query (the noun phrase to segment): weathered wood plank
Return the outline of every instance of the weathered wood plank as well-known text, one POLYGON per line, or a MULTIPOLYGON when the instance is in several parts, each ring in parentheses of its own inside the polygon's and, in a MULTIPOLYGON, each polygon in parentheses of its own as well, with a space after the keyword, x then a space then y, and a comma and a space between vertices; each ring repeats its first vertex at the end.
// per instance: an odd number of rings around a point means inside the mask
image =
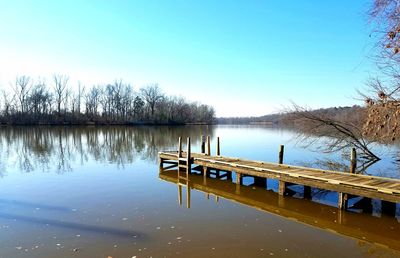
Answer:
MULTIPOLYGON (((193 164, 199 165, 213 169, 227 171, 234 171, 241 174, 240 179, 244 176, 251 176, 276 179, 282 182, 288 183, 298 184, 310 187, 314 187, 342 193, 380 199, 392 202, 400 202, 400 180, 367 175, 352 174, 348 173, 296 166, 258 161, 246 160, 233 157, 218 156, 209 156, 197 153, 191 153, 189 157, 193 164)), ((178 151, 170 151, 168 152, 160 152, 159 157, 165 162, 172 162, 178 159, 178 151)), ((181 151, 182 160, 188 161, 187 152, 181 151)), ((281 189, 285 189, 283 183, 281 189)))

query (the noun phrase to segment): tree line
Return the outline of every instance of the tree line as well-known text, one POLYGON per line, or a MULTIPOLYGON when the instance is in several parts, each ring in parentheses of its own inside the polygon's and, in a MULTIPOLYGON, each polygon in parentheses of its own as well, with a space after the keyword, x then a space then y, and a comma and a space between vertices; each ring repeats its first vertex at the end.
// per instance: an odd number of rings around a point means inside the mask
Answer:
POLYGON ((121 80, 117 80, 113 83, 104 85, 97 85, 87 88, 79 83, 73 89, 67 75, 54 75, 48 84, 45 80, 33 80, 30 76, 17 76, 15 81, 8 90, 2 90, 0 104, 0 123, 16 125, 31 124, 182 124, 199 123, 208 124, 213 122, 215 115, 214 107, 196 102, 190 102, 182 97, 169 96, 164 93, 157 83, 147 85, 136 91, 130 84, 125 83, 121 80))

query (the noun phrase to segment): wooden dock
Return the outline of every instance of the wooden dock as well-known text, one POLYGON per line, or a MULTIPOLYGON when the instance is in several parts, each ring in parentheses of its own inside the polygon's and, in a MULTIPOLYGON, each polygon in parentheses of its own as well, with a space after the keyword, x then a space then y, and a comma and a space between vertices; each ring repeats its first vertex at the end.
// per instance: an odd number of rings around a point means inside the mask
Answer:
POLYGON ((182 151, 182 142, 180 137, 178 144, 178 151, 171 151, 159 152, 159 159, 160 169, 166 164, 170 165, 164 169, 177 168, 185 170, 184 178, 189 179, 189 174, 192 173, 192 166, 196 166, 200 169, 205 179, 210 175, 210 170, 216 170, 218 174, 223 173, 223 176, 231 179, 234 171, 237 185, 242 185, 244 176, 249 176, 254 177, 254 181, 261 186, 266 185, 266 179, 274 179, 279 181, 279 195, 285 195, 288 184, 295 184, 304 186, 305 195, 310 192, 310 187, 339 192, 338 209, 346 209, 348 198, 356 196, 379 199, 385 202, 390 202, 392 206, 396 207, 396 203, 400 202, 400 180, 366 175, 355 174, 355 150, 352 151, 352 161, 348 172, 325 170, 283 164, 283 146, 281 146, 279 153, 279 163, 274 163, 259 161, 248 160, 232 157, 220 156, 220 142, 218 137, 217 142, 216 155, 212 157, 210 146, 210 137, 207 137, 207 141, 202 141, 201 153, 192 153, 191 150, 190 138, 187 139, 186 151, 182 151))

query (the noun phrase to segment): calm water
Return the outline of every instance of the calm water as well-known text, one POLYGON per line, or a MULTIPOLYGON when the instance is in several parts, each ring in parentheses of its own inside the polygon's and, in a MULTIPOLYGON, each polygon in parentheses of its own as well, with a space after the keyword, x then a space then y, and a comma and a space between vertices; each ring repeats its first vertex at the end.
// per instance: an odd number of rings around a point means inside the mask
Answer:
MULTIPOLYGON (((157 152, 163 150, 175 150, 179 136, 192 138, 193 151, 199 151, 200 134, 210 134, 214 143, 217 136, 221 136, 221 151, 222 155, 269 161, 276 161, 279 144, 285 144, 285 163, 321 167, 332 166, 332 161, 343 163, 336 166, 347 166, 348 162, 341 154, 325 154, 303 150, 293 139, 296 133, 288 131, 263 127, 231 126, 195 126, 191 127, 68 127, 0 128, 0 258, 22 257, 222 257, 400 257, 400 234, 399 210, 395 217, 381 212, 379 201, 373 200, 372 209, 354 209, 350 212, 339 212, 335 207, 338 194, 313 190, 312 201, 302 199, 302 192, 293 187, 293 197, 279 198, 276 192, 277 183, 272 180, 268 181, 267 189, 252 187, 252 178, 245 178, 239 193, 233 183, 210 178, 205 185, 200 175, 192 174, 187 185, 177 186, 176 171, 160 171, 157 162, 157 152)), ((389 159, 370 166, 366 173, 400 178, 400 172, 398 164, 389 159)), ((397 155, 398 147, 377 146, 376 151, 390 157, 397 155)))

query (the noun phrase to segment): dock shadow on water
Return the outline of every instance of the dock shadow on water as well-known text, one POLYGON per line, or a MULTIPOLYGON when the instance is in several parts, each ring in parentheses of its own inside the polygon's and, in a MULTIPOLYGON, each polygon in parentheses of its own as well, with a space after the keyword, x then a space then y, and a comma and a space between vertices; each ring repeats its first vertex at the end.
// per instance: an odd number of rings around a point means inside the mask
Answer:
MULTIPOLYGON (((332 159, 334 163, 342 161, 340 155, 326 156, 301 149, 290 143, 293 133, 285 130, 260 126, 175 126, 145 127, 106 126, 97 127, 2 127, 0 134, 0 258, 18 257, 244 257, 397 257, 400 253, 398 210, 396 217, 383 212, 378 202, 367 203, 360 199, 353 200, 349 211, 340 211, 335 206, 337 202, 331 193, 312 189, 308 198, 295 186, 288 186, 289 196, 282 197, 277 194, 277 182, 270 180, 262 187, 250 177, 244 177, 240 187, 233 183, 234 179, 212 171, 206 181, 194 168, 188 179, 178 182, 176 170, 158 170, 158 151, 176 150, 178 137, 191 137, 193 150, 199 152, 201 145, 201 135, 210 135, 213 153, 217 135, 221 138, 220 150, 223 155, 276 162, 278 145, 285 144, 285 163, 298 165, 307 164, 323 168, 324 164, 315 164, 320 160, 332 159)), ((391 171, 390 177, 397 177, 398 169, 397 164, 368 166, 367 174, 391 171)))

